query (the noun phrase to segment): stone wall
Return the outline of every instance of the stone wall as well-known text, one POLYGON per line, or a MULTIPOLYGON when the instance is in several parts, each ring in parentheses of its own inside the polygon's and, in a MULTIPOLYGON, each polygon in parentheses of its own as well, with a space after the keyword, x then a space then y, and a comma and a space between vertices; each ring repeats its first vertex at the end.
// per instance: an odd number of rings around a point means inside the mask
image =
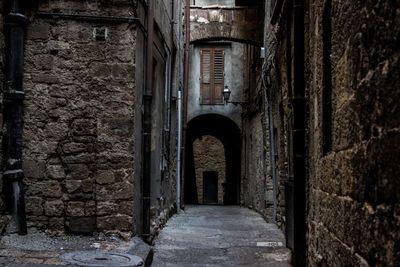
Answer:
POLYGON ((224 204, 224 184, 226 181, 226 167, 225 152, 224 147, 220 140, 212 136, 202 136, 201 139, 196 139, 193 145, 194 162, 195 168, 197 191, 198 200, 199 204, 203 204, 203 173, 209 171, 216 171, 218 174, 218 204, 224 204))
MULTIPOLYGON (((274 144, 269 144, 268 149, 269 156, 271 156, 271 146, 274 145, 275 149, 275 173, 277 181, 276 198, 277 203, 276 218, 276 223, 282 230, 286 231, 286 207, 285 188, 293 182, 293 157, 291 157, 291 132, 293 112, 291 106, 291 97, 290 93, 293 87, 293 74, 292 63, 293 57, 292 53, 293 49, 292 18, 286 12, 282 14, 282 19, 285 23, 274 25, 269 24, 266 34, 266 60, 267 64, 264 73, 266 105, 264 109, 268 117, 267 122, 268 133, 271 134, 270 123, 272 123, 274 144), (270 121, 270 112, 272 112, 272 121, 270 121)), ((272 166, 270 161, 269 163, 270 169, 268 173, 272 177, 272 166)), ((267 139, 270 141, 269 134, 267 139)))
MULTIPOLYGON (((399 180, 395 178, 399 175, 399 121, 400 111, 396 102, 400 93, 397 85, 399 77, 399 53, 397 49, 400 29, 398 4, 388 1, 369 3, 361 1, 305 1, 305 67, 304 78, 306 82, 306 171, 307 257, 309 266, 357 266, 361 265, 394 266, 399 260, 400 255, 396 245, 399 241, 399 180)), ((276 25, 268 24, 267 39, 267 82, 273 89, 274 128, 276 128, 277 150, 277 169, 280 180, 278 196, 282 214, 286 212, 282 205, 287 204, 281 193, 286 180, 290 182, 297 175, 292 169, 293 156, 291 133, 293 116, 291 106, 294 71, 293 9, 288 1, 284 1, 276 25)))
POLYGON ((263 138, 267 139, 269 137, 268 133, 264 133, 262 127, 262 119, 260 113, 245 122, 246 127, 244 132, 243 149, 243 154, 242 158, 243 162, 242 189, 242 200, 241 204, 253 209, 262 214, 267 221, 273 223, 273 182, 270 175, 268 173, 270 169, 269 162, 269 154, 265 153, 263 142, 263 138))
POLYGON ((271 148, 270 139, 268 112, 261 112, 267 108, 268 100, 262 86, 262 65, 263 61, 260 57, 260 47, 248 45, 244 54, 243 68, 246 70, 243 73, 243 80, 245 91, 245 100, 247 101, 242 115, 243 125, 242 173, 241 196, 242 204, 251 208, 262 214, 267 221, 273 223, 275 222, 274 215, 274 196, 270 149, 271 148))
MULTIPOLYGON (((137 25, 129 23, 112 23, 75 19, 43 18, 37 15, 28 26, 26 42, 24 88, 26 93, 24 123, 23 157, 26 187, 26 206, 28 225, 35 227, 61 233, 65 229, 70 232, 89 233, 96 231, 108 233, 118 233, 125 237, 130 235, 135 229, 134 210, 140 208, 140 203, 133 203, 133 183, 135 178, 133 167, 135 149, 140 149, 140 146, 135 146, 134 135, 136 125, 134 124, 135 108, 135 50, 137 25), (95 27, 106 27, 109 35, 105 40, 95 39, 92 34, 95 27)), ((73 1, 42 1, 39 6, 38 11, 69 13, 88 13, 92 15, 108 15, 129 16, 130 1, 119 1, 117 6, 98 1, 91 2, 73 1)))
POLYGON ((399 61, 400 4, 390 1, 376 1, 372 2, 358 1, 309 1, 309 35, 306 54, 310 77, 307 87, 309 94, 310 117, 309 156, 310 165, 309 182, 308 241, 308 257, 311 264, 323 261, 329 265, 360 265, 364 264, 394 266, 400 261, 400 252, 397 245, 400 241, 399 222, 399 205, 400 201, 399 178, 400 155, 399 151, 400 137, 399 126, 400 110, 397 100, 400 95, 398 81, 400 76, 399 61), (329 103, 323 100, 324 89, 329 91, 326 86, 331 86, 331 129, 327 131, 323 127, 324 120, 323 113, 329 103), (331 45, 330 66, 324 63, 324 49, 331 45), (324 43, 324 36, 329 30, 327 23, 331 25, 330 44, 324 43), (324 151, 322 142, 327 138, 331 139, 332 146, 324 151), (324 71, 327 67, 331 69, 330 77, 326 77, 324 71), (323 80, 331 77, 331 84, 326 85, 323 80))
MULTIPOLYGON (((69 232, 87 234, 97 232, 128 237, 133 234, 140 234, 142 229, 142 104, 145 87, 146 43, 145 29, 138 23, 119 18, 137 16, 143 25, 146 18, 146 4, 141 1, 80 1, 76 0, 56 1, 43 0, 27 3, 27 12, 30 22, 27 27, 25 54, 25 67, 24 86, 26 93, 24 108, 23 168, 25 173, 26 205, 28 226, 58 234, 69 232), (94 38, 94 28, 107 29, 107 38, 94 38), (108 19, 114 15, 116 19, 108 19)), ((183 74, 183 20, 184 0, 172 6, 172 1, 155 0, 155 16, 154 51, 164 51, 157 66, 153 111, 153 139, 162 140, 162 144, 157 144, 151 164, 153 173, 159 173, 162 157, 164 178, 159 175, 152 175, 154 197, 152 201, 151 235, 156 235, 159 227, 165 223, 175 209, 177 114, 176 98, 178 88, 182 86, 183 74), (172 86, 170 99, 164 100, 168 57, 174 53, 174 49, 178 49, 167 81, 172 86), (170 103, 169 115, 166 103, 170 103), (173 18, 178 24, 172 24, 173 18)), ((0 195, 1 232, 7 220, 3 199, 0 195)), ((3 52, 1 53, 0 66, 3 71, 3 52)), ((0 38, 0 47, 3 51, 4 38, 0 38)), ((3 72, 0 72, 0 81, 3 82, 3 72)), ((1 22, 0 34, 4 34, 1 22)), ((0 12, 1 21, 4 13, 0 12)))
MULTIPOLYGON (((3 1, 0 5, 0 94, 3 95, 3 90, 5 82, 4 79, 5 71, 4 44, 4 34, 3 28, 4 30, 3 19, 3 6, 4 4, 3 1)), ((5 215, 5 207, 3 191, 3 182, 0 178, 0 234, 3 232, 4 228, 7 224, 8 219, 5 215)), ((3 125, 3 102, 0 105, 0 125, 3 125)), ((0 144, 4 143, 3 142, 3 127, 0 128, 0 144)), ((3 162, 3 146, 1 146, 0 151, 0 162, 3 162)), ((0 175, 2 178, 2 168, 0 175)))

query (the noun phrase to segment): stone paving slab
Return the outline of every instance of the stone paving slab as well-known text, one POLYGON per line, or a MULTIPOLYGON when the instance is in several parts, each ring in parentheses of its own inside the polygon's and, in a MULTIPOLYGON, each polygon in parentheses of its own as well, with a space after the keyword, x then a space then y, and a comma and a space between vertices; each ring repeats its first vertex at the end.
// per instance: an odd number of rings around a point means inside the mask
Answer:
POLYGON ((185 210, 170 219, 155 241, 153 266, 291 266, 291 251, 284 246, 285 242, 283 234, 275 224, 269 224, 257 213, 249 209, 237 206, 203 206, 186 206, 185 210))

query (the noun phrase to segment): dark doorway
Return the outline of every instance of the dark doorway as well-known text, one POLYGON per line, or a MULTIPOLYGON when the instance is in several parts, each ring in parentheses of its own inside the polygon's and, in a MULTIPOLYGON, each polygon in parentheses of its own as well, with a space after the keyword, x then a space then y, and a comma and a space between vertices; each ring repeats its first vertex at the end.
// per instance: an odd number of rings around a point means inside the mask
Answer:
POLYGON ((196 117, 189 121, 187 128, 187 135, 185 147, 185 161, 184 200, 186 204, 199 204, 196 181, 193 151, 193 143, 198 138, 207 135, 213 136, 221 141, 224 147, 226 163, 226 169, 225 173, 226 177, 226 181, 223 185, 224 196, 223 197, 223 204, 231 205, 235 205, 239 204, 240 189, 241 157, 241 133, 239 127, 230 119, 224 116, 215 114, 209 114, 196 117))
POLYGON ((203 172, 203 204, 217 204, 218 202, 218 172, 212 171, 205 171, 207 172, 203 172))

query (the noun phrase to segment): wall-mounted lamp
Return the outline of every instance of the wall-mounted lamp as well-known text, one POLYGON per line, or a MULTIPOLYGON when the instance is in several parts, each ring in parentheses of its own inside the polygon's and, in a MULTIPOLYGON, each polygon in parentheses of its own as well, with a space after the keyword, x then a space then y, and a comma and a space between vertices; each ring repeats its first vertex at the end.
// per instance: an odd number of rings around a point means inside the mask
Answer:
POLYGON ((231 91, 226 84, 223 91, 223 96, 226 103, 228 103, 229 97, 230 99, 231 91))
POLYGON ((223 92, 223 96, 226 104, 231 103, 235 105, 241 105, 243 108, 243 105, 247 104, 247 102, 243 102, 229 101, 230 95, 231 95, 231 91, 227 85, 225 85, 223 92))

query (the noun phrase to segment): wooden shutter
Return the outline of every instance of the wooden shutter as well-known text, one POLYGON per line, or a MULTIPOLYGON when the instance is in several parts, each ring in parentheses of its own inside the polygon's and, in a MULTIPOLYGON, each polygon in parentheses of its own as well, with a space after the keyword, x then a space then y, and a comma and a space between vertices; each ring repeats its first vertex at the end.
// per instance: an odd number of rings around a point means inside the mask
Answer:
POLYGON ((224 50, 222 49, 214 49, 214 71, 213 75, 214 80, 213 97, 213 104, 223 104, 223 100, 224 78, 224 50))
POLYGON ((201 79, 200 83, 201 97, 201 104, 223 104, 224 75, 224 50, 216 48, 205 48, 200 50, 201 64, 201 79))
POLYGON ((200 91, 201 97, 201 104, 211 104, 212 102, 212 96, 211 92, 212 86, 212 63, 212 49, 201 49, 201 79, 200 83, 201 83, 200 87, 201 93, 200 91))

